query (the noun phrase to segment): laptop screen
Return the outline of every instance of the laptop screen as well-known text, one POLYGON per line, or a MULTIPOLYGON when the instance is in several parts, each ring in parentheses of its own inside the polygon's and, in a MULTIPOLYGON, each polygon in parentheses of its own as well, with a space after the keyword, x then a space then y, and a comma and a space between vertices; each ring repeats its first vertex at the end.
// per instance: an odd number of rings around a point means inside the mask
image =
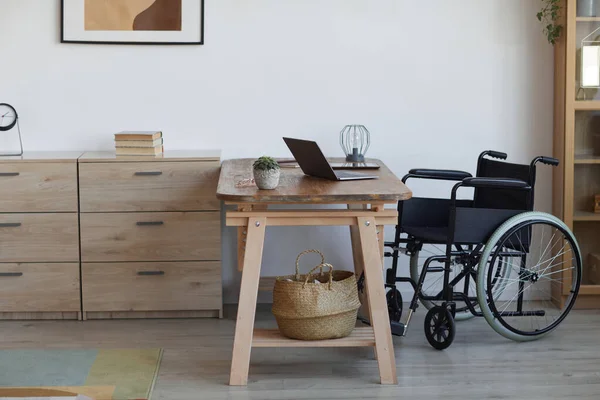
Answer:
POLYGON ((332 180, 338 180, 336 175, 329 163, 316 142, 312 141, 283 137, 284 140, 304 174, 311 176, 319 177, 332 180))

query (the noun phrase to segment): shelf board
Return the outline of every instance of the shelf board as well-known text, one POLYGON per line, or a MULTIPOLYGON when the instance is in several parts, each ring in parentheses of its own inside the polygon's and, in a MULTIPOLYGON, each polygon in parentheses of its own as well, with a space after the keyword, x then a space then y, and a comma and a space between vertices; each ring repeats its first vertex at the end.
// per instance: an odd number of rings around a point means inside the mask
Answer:
POLYGON ((600 22, 600 17, 577 17, 576 20, 578 22, 600 22))
POLYGON ((596 295, 600 294, 600 285, 585 284, 581 284, 579 294, 582 295, 596 295))
POLYGON ((375 337, 372 327, 360 327, 354 329, 350 336, 338 339, 307 341, 290 339, 281 335, 277 329, 255 329, 253 336, 252 347, 358 347, 375 346, 375 337))
POLYGON ((575 164, 600 164, 600 156, 584 155, 576 155, 575 158, 575 164))
POLYGON ((600 222, 600 213, 589 212, 585 211, 575 211, 574 214, 573 220, 576 221, 596 221, 600 222))
POLYGON ((584 110, 593 111, 600 111, 600 101, 590 100, 579 100, 574 102, 574 106, 575 110, 581 110, 586 111, 584 110))

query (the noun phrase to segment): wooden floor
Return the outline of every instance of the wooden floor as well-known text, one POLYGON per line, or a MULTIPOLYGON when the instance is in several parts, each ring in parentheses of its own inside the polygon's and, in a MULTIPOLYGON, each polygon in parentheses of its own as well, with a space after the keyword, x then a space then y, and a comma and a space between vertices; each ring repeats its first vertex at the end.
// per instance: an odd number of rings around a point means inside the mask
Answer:
MULTIPOLYGON (((256 348, 252 354, 249 385, 245 387, 227 386, 234 329, 234 310, 226 310, 225 319, 56 322, 0 321, 0 348, 108 348, 161 347, 165 349, 162 364, 152 400, 204 399, 416 399, 525 399, 529 400, 568 399, 600 399, 600 311, 574 311, 554 334, 537 342, 515 343, 500 337, 481 318, 459 323, 455 343, 444 352, 435 351, 427 344, 422 327, 424 314, 422 306, 413 319, 407 338, 394 338, 399 380, 399 386, 379 386, 377 367, 372 348, 282 349, 256 348)), ((276 326, 268 310, 261 308, 257 315, 257 328, 267 328, 276 326)))

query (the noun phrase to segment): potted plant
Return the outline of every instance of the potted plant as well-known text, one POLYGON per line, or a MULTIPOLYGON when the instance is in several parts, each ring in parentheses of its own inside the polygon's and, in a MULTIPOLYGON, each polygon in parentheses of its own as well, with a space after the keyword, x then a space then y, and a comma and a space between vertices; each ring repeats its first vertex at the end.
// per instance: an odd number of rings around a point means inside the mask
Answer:
POLYGON ((280 171, 280 166, 272 157, 262 156, 253 163, 253 174, 256 185, 260 189, 274 189, 279 185, 280 171))
MULTIPOLYGON (((561 0, 542 0, 543 7, 537 14, 537 19, 544 25, 543 30, 546 35, 549 42, 554 45, 562 33, 563 27, 560 23, 561 0)), ((590 0, 583 0, 588 1, 590 0)))

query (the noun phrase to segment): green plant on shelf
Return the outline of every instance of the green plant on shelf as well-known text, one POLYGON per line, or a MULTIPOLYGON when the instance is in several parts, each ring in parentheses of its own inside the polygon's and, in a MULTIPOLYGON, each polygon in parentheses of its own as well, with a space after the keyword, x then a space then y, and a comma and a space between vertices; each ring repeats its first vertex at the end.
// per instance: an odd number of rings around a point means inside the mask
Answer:
POLYGON ((280 168, 280 167, 276 160, 271 157, 265 156, 263 156, 259 158, 253 163, 253 168, 257 170, 276 170, 280 168))
POLYGON ((537 19, 544 25, 543 30, 544 34, 546 35, 549 42, 554 45, 560 37, 563 29, 563 27, 560 23, 561 11, 561 0, 542 0, 542 9, 537 14, 537 19))

